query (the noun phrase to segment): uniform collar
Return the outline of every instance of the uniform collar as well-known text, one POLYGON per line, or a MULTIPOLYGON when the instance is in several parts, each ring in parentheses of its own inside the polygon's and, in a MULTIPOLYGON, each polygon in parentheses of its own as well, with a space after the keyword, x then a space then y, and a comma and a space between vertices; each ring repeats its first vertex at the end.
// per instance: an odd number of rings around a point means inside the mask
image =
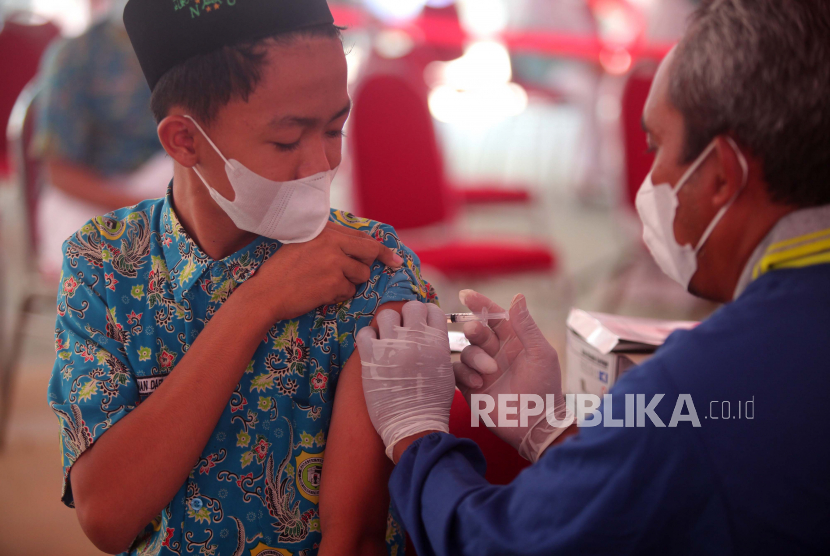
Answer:
POLYGON ((733 299, 737 299, 757 276, 756 269, 769 251, 777 245, 789 242, 798 238, 805 238, 809 241, 809 237, 830 228, 830 205, 821 206, 798 210, 787 215, 780 220, 756 248, 746 265, 736 287, 733 299))
MULTIPOLYGON (((162 222, 160 237, 167 274, 177 302, 181 303, 184 294, 201 280, 206 283, 219 281, 231 282, 227 285, 231 291, 255 274, 264 261, 268 259, 280 246, 279 242, 260 236, 239 251, 219 261, 213 259, 203 252, 181 224, 172 206, 172 181, 164 200, 162 211, 162 222)), ((203 287, 206 292, 208 287, 203 287)))

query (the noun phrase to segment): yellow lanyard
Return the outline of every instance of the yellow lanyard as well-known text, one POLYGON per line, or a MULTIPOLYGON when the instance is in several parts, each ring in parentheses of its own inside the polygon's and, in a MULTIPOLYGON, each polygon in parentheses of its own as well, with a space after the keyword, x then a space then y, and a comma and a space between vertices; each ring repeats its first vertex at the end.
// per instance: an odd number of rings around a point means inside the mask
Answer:
POLYGON ((763 257, 753 269, 753 279, 756 279, 762 275, 774 270, 789 268, 802 268, 821 264, 830 263, 830 228, 776 243, 770 246, 763 257))

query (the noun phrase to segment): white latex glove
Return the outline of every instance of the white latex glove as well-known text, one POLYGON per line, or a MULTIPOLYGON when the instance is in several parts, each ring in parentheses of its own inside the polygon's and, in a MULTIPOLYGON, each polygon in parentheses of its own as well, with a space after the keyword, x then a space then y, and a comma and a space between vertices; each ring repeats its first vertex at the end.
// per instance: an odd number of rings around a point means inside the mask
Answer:
POLYGON ((432 431, 449 432, 449 416, 455 390, 455 386, 445 313, 435 305, 412 301, 402 308, 403 323, 401 327, 401 314, 390 310, 382 311, 377 317, 380 339, 374 328, 366 327, 357 334, 357 344, 362 363, 363 390, 372 423, 384 442, 387 456, 391 459, 394 446, 400 440, 421 432, 432 431))
MULTIPOLYGON (((536 462, 541 455, 574 421, 573 415, 567 408, 561 385, 561 371, 557 352, 544 337, 529 312, 524 295, 516 295, 509 310, 509 320, 489 321, 491 328, 479 322, 467 323, 463 329, 471 344, 461 353, 461 361, 453 365, 458 387, 470 404, 472 394, 486 394, 494 397, 497 409, 499 394, 536 394, 545 402, 549 394, 554 396, 552 406, 547 404, 542 414, 531 416, 525 420, 526 426, 521 426, 521 404, 519 416, 510 416, 519 420, 519 427, 497 427, 490 430, 516 448, 525 459, 536 462)), ((486 297, 470 289, 460 292, 460 299, 473 313, 481 313, 484 308, 490 313, 503 312, 502 308, 486 297)), ((490 415, 497 426, 497 410, 490 415)), ((533 410, 534 404, 526 404, 533 410)))

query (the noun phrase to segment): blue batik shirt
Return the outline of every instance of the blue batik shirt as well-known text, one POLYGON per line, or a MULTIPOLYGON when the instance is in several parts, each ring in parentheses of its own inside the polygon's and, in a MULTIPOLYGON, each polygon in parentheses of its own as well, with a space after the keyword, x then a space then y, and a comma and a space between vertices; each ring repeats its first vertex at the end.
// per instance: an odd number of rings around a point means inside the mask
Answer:
MULTIPOLYGON (((375 263, 369 282, 349 302, 319 308, 299 318, 276 323, 257 349, 200 458, 174 499, 137 539, 128 555, 198 554, 202 555, 249 554, 256 556, 316 554, 321 539, 318 506, 320 476, 338 374, 354 351, 356 331, 370 323, 377 308, 384 303, 407 300, 434 301, 431 287, 421 279, 418 258, 402 244, 391 227, 332 210, 331 221, 366 232, 405 258, 403 269, 394 270, 375 263)), ((101 435, 150 396, 175 368, 207 323, 238 286, 250 278, 280 247, 281 243, 261 237, 228 258, 216 262, 203 253, 180 224, 173 210, 171 190, 165 199, 148 201, 92 220, 64 243, 64 262, 57 308, 56 361, 48 393, 50 405, 60 418, 64 478, 63 503, 74 506, 69 473, 73 464, 101 435)), ((403 535, 391 514, 386 538, 391 555, 403 554, 403 535)), ((233 338, 227 338, 228 349, 234 349, 233 338)))

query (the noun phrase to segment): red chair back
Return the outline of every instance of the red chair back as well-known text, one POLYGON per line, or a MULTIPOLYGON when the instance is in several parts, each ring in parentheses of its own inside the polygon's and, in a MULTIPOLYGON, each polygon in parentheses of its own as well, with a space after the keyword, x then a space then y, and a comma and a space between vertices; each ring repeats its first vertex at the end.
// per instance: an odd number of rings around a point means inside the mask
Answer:
POLYGON ((626 190, 625 201, 634 208, 637 193, 641 185, 651 170, 654 160, 654 155, 647 152, 647 144, 646 135, 642 128, 642 117, 644 108, 654 76, 653 67, 635 69, 629 77, 625 86, 622 98, 622 120, 626 169, 626 190))
MULTIPOLYGON (((59 28, 51 23, 36 25, 24 25, 8 19, 3 24, 0 34, 0 100, 0 124, 4 131, 7 127, 12 109, 22 90, 35 76, 38 70, 41 58, 48 44, 59 35, 59 28)), ((0 135, 0 176, 8 174, 8 145, 6 134, 0 135)))
POLYGON ((368 75, 356 92, 349 130, 353 160, 354 191, 360 215, 390 224, 400 230, 418 228, 449 221, 455 213, 454 201, 444 176, 443 163, 427 102, 419 87, 405 76, 387 72, 368 75))
POLYGON ((414 21, 412 26, 420 32, 420 37, 412 51, 406 56, 407 60, 413 63, 412 72, 418 72, 418 77, 422 78, 424 70, 429 63, 437 61, 444 62, 460 58, 464 53, 464 45, 468 38, 461 24, 456 4, 452 4, 442 8, 426 7, 419 18, 414 21))

